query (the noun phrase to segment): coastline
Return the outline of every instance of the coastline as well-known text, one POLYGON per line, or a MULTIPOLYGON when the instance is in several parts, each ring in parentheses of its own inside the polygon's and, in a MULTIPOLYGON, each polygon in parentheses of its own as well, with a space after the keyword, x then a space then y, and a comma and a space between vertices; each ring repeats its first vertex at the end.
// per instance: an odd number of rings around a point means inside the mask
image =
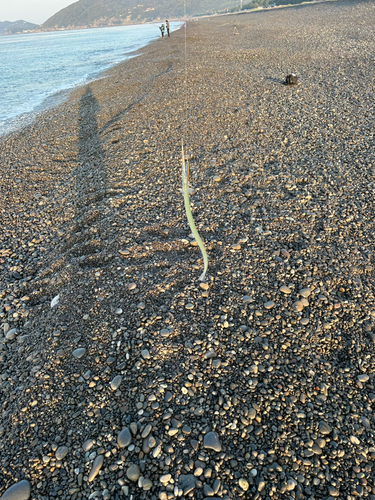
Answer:
POLYGON ((188 21, 185 58, 185 29, 174 31, 170 39, 157 40, 141 49, 141 54, 106 71, 105 77, 72 91, 64 102, 40 115, 29 127, 0 139, 0 407, 0 495, 21 479, 30 481, 33 498, 86 498, 93 494, 106 498, 155 498, 166 500, 176 497, 237 499, 269 496, 279 500, 292 491, 295 498, 321 498, 375 495, 374 376, 375 321, 374 198, 373 105, 374 3, 337 1, 262 12, 188 21), (181 196, 181 139, 190 163, 192 213, 209 257, 208 279, 203 285, 197 281, 202 269, 201 255, 191 239, 181 196), (281 81, 294 70, 300 79, 296 88, 283 85, 281 81))
MULTIPOLYGON (((137 49, 133 48, 122 55, 122 60, 119 62, 112 63, 112 67, 108 65, 100 70, 92 68, 92 71, 86 75, 78 76, 76 81, 72 81, 68 87, 51 90, 49 95, 42 100, 39 104, 35 104, 32 110, 24 112, 12 118, 9 118, 5 121, 0 121, 1 128, 0 131, 0 139, 6 135, 23 129, 35 120, 36 117, 42 115, 45 111, 58 105, 75 89, 82 87, 98 79, 105 78, 106 71, 124 62, 133 57, 136 57, 144 47, 158 39, 158 35, 155 35, 156 38, 145 43, 137 49)), ((172 23, 171 28, 174 32, 177 28, 172 23)), ((139 27, 137 25, 133 25, 133 28, 139 27)))

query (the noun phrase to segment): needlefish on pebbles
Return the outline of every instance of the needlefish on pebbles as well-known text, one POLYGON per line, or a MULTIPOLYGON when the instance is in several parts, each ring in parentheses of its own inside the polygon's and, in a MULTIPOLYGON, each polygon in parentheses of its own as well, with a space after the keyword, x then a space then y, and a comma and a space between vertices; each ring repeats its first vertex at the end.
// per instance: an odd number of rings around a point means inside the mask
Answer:
POLYGON ((199 278, 200 281, 204 281, 208 267, 208 258, 203 241, 202 240, 195 225, 195 223, 191 212, 189 196, 188 183, 188 178, 189 174, 188 170, 188 166, 185 162, 184 149, 182 142, 182 184, 184 199, 185 208, 187 217, 191 230, 200 249, 202 253, 204 264, 204 268, 203 272, 199 278))

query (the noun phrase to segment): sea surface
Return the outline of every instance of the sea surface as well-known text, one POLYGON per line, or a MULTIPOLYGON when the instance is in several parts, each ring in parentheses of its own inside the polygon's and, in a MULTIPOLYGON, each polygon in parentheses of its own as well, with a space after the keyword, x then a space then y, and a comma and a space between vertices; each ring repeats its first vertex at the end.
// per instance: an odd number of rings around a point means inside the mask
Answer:
MULTIPOLYGON (((103 71, 133 56, 134 52, 160 36, 159 23, 105 28, 24 34, 0 37, 0 136, 15 130, 31 122, 36 115, 44 110, 61 102, 72 89, 98 78, 103 71)), ((170 22, 171 31, 180 28, 181 22, 170 22)))

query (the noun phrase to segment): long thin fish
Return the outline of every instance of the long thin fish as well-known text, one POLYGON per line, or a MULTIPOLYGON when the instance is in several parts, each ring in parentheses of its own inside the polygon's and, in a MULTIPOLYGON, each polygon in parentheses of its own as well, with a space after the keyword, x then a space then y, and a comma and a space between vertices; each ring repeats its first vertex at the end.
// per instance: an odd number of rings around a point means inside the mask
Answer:
POLYGON ((208 257, 205 248, 204 244, 199 234, 195 225, 190 206, 188 186, 188 175, 189 177, 188 165, 185 164, 185 160, 183 144, 182 142, 182 184, 184 197, 184 201, 187 218, 192 232, 195 238, 202 253, 204 264, 204 269, 202 274, 199 279, 200 281, 204 281, 205 277, 208 267, 208 257))

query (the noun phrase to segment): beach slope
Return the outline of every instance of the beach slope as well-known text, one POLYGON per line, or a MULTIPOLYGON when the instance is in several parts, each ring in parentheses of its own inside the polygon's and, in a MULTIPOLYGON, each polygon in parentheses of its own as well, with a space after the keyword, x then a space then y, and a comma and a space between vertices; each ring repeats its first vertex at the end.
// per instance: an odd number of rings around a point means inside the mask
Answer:
POLYGON ((73 92, 66 102, 40 116, 30 127, 0 139, 0 495, 21 479, 30 482, 32 499, 103 499, 242 498, 352 498, 360 495, 374 500, 375 306, 374 212, 375 162, 374 145, 375 3, 339 1, 187 22, 186 43, 184 28, 142 49, 142 54, 110 70, 103 78, 73 92), (189 231, 181 189, 181 140, 189 161, 192 215, 208 252, 209 265, 206 283, 197 281, 203 269, 201 254, 189 231), (289 72, 298 74, 298 86, 287 86, 282 83, 289 72))

